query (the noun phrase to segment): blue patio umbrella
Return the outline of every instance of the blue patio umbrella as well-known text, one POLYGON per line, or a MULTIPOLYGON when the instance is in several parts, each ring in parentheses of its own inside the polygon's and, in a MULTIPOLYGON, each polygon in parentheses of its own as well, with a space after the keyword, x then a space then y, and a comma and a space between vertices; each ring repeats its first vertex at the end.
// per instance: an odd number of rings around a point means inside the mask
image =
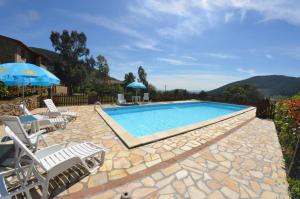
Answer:
POLYGON ((146 89, 146 87, 143 83, 139 82, 133 82, 128 85, 126 86, 129 88, 134 88, 136 91, 136 97, 137 95, 137 89, 146 89))
POLYGON ((7 86, 23 86, 23 100, 24 98, 24 86, 30 85, 35 86, 49 86, 56 85, 60 84, 60 80, 54 75, 45 69, 30 63, 7 63, 5 64, 1 64, 0 67, 0 81, 4 82, 7 86))
POLYGON ((143 83, 139 82, 133 82, 128 85, 127 86, 127 87, 132 88, 139 89, 137 88, 146 89, 146 87, 143 83))

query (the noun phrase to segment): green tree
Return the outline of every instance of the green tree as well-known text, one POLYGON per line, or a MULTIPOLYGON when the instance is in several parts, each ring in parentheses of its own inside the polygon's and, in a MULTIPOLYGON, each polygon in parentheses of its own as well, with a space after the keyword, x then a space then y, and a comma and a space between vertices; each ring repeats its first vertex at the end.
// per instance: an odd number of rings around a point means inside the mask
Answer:
POLYGON ((138 77, 139 75, 138 81, 141 82, 148 88, 147 74, 143 67, 141 66, 139 66, 138 71, 138 77))
POLYGON ((88 58, 89 50, 86 45, 87 38, 83 32, 72 31, 70 32, 65 30, 61 33, 52 31, 51 34, 50 39, 55 50, 57 52, 60 54, 60 61, 56 62, 54 67, 55 73, 69 89, 69 92, 72 94, 76 88, 77 89, 84 90, 84 83, 88 75, 88 70, 87 66, 84 61, 84 58, 88 58))
POLYGON ((227 101, 237 103, 244 103, 242 104, 248 103, 255 102, 262 99, 263 97, 263 95, 254 87, 250 85, 239 85, 235 86, 236 85, 228 87, 224 90, 224 96, 227 101))
POLYGON ((198 95, 199 99, 204 100, 206 100, 208 96, 207 92, 206 92, 202 90, 203 91, 200 91, 198 95))
POLYGON ((128 84, 129 84, 135 81, 136 78, 132 72, 128 72, 130 73, 125 74, 124 79, 124 87, 126 88, 128 84))
POLYGON ((51 33, 50 39, 54 48, 56 52, 58 52, 65 58, 67 58, 77 60, 80 58, 85 57, 90 54, 89 53, 89 49, 86 47, 86 43, 87 39, 84 33, 83 32, 71 31, 71 33, 70 34, 68 30, 63 30, 63 32, 61 33, 53 31, 51 33))
POLYGON ((106 59, 103 55, 98 55, 97 58, 96 66, 97 66, 99 71, 100 77, 101 78, 103 78, 103 80, 107 81, 109 76, 109 67, 108 63, 106 59))

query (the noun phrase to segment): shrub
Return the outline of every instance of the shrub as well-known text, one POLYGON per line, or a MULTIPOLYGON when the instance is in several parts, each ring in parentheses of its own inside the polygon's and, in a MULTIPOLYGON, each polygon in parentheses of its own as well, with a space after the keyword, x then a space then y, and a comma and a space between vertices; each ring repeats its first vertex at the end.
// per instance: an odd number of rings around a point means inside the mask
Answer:
POLYGON ((289 178, 288 180, 290 188, 290 193, 292 198, 295 199, 300 199, 300 180, 296 180, 289 178))

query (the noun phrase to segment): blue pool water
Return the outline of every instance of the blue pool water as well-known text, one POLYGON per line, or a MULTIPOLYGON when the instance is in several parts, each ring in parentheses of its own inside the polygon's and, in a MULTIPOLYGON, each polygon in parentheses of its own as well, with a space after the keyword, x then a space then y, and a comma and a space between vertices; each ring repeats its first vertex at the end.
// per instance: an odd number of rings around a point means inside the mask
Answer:
POLYGON ((140 137, 151 134, 158 133, 158 132, 168 130, 193 124, 194 123, 201 122, 238 111, 248 108, 249 107, 244 106, 224 104, 220 103, 208 102, 191 102, 187 103, 183 103, 167 104, 155 105, 135 106, 115 108, 107 108, 103 110, 109 115, 120 125, 125 129, 132 135, 136 137, 140 137))

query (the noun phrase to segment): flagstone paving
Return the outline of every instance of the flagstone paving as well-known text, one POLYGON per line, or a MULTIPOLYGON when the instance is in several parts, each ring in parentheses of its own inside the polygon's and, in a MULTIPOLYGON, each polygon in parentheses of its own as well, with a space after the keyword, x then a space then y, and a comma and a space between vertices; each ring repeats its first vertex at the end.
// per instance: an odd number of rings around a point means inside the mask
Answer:
MULTIPOLYGON (((271 196, 275 194, 282 196, 287 196, 285 174, 283 168, 281 152, 272 122, 256 119, 235 133, 211 146, 203 149, 184 160, 171 164, 169 168, 165 168, 160 171, 155 171, 155 167, 195 149, 204 146, 243 124, 255 116, 255 111, 250 111, 241 115, 183 134, 133 149, 128 149, 101 118, 92 106, 77 106, 68 108, 79 113, 78 119, 68 124, 67 129, 49 133, 45 136, 48 144, 91 141, 107 149, 104 165, 95 173, 82 179, 58 196, 74 198, 82 193, 90 193, 91 189, 95 190, 99 187, 107 187, 106 191, 92 197, 97 198, 119 198, 119 194, 125 190, 123 186, 113 189, 109 188, 108 184, 121 182, 134 175, 150 169, 154 171, 149 176, 133 181, 127 185, 126 191, 131 192, 134 198, 155 197, 161 196, 167 198, 173 196, 178 198, 185 197, 202 196, 207 197, 212 194, 212 198, 231 196, 235 197, 250 196, 253 192, 260 196, 271 196)), ((33 112, 40 112, 46 109, 37 109, 33 112)))
MULTIPOLYGON (((255 119, 232 134, 216 143, 185 159, 177 162, 163 169, 155 171, 151 174, 134 181, 104 192, 83 197, 92 199, 113 198, 120 198, 121 193, 125 192, 129 192, 133 198, 185 198, 200 199, 205 198, 212 199, 231 198, 260 198, 264 199, 289 198, 283 160, 281 151, 276 134, 273 123, 270 121, 255 119)), ((85 193, 88 195, 89 191, 85 193)))
MULTIPOLYGON (((148 168, 199 146, 225 133, 229 130, 240 125, 254 116, 255 112, 251 111, 215 124, 196 130, 170 138, 150 144, 132 149, 128 149, 98 114, 95 110, 93 106, 75 106, 73 107, 68 107, 70 111, 76 111, 79 115, 78 119, 68 124, 67 129, 48 133, 45 137, 48 144, 78 142, 91 141, 104 147, 108 150, 106 154, 104 165, 100 168, 96 174, 88 177, 85 181, 77 182, 81 184, 76 186, 77 191, 85 190, 89 188, 101 185, 113 180, 119 179, 148 168), (101 176, 101 180, 99 180, 99 176, 101 176)), ((70 191, 75 192, 73 186, 61 194, 62 195, 68 194, 70 191)), ((44 109, 36 109, 35 112, 39 112, 44 111, 44 109)))

